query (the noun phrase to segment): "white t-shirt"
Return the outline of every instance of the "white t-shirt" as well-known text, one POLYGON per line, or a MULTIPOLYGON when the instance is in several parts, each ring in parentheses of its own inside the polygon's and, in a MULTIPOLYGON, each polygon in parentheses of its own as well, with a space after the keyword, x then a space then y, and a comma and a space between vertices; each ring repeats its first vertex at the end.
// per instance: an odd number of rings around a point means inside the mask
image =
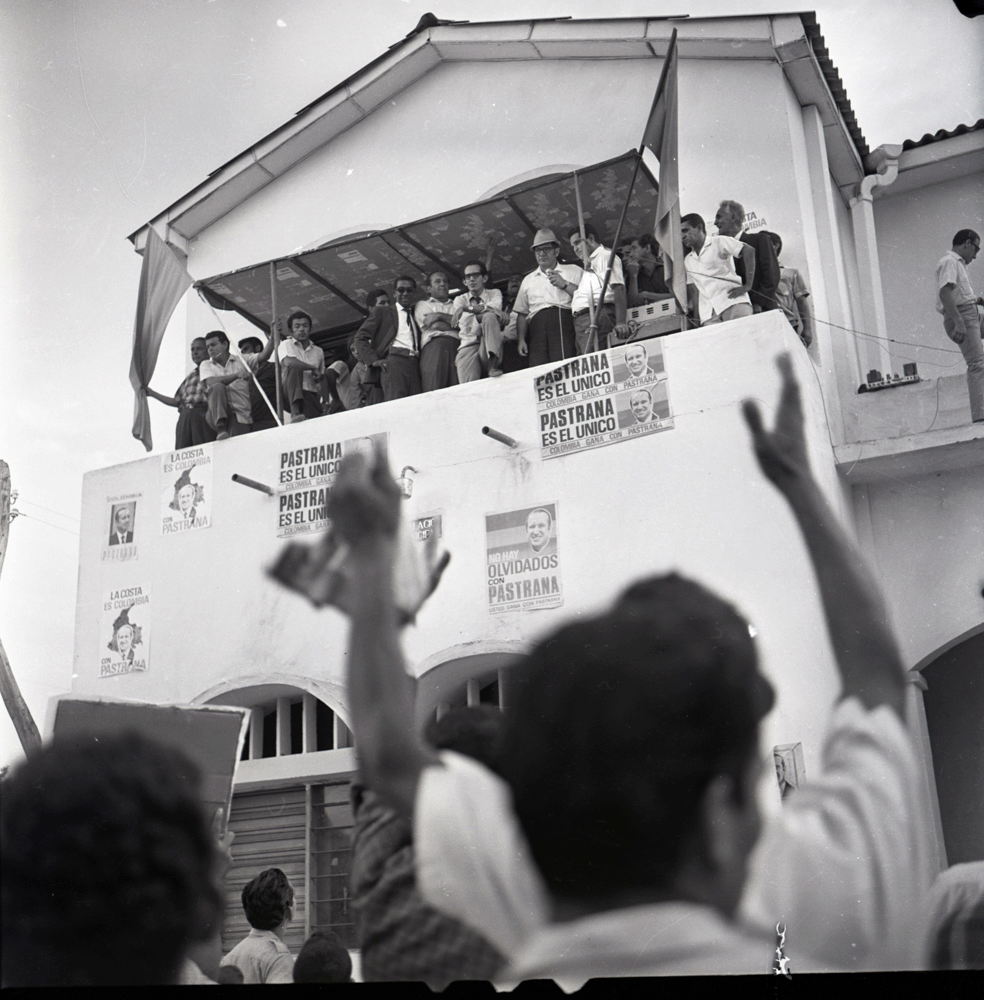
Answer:
MULTIPOLYGON (((589 258, 591 270, 582 272, 582 277, 572 298, 571 307, 574 314, 589 308, 589 291, 594 305, 597 308, 599 298, 611 251, 603 246, 598 246, 589 258)), ((612 270, 605 296, 605 303, 614 303, 614 286, 619 285, 624 286, 622 263, 616 254, 613 263, 612 270)))

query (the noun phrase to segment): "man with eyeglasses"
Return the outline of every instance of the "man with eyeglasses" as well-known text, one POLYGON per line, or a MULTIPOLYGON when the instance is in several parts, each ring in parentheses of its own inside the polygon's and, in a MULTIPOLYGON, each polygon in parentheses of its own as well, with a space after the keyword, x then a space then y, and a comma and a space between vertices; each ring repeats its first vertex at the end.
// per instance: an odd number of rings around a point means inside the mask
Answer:
POLYGON ((936 309, 942 314, 946 335, 958 345, 967 364, 967 376, 972 422, 984 422, 984 349, 982 343, 980 320, 977 307, 984 304, 984 296, 975 296, 969 281, 967 267, 976 257, 981 245, 980 236, 974 230, 964 229, 956 233, 952 242, 952 249, 939 261, 936 271, 937 298, 936 309))
POLYGON ((396 280, 394 287, 396 305, 375 306, 357 331, 352 346, 353 353, 359 361, 370 367, 382 360, 381 386, 385 402, 421 393, 419 358, 421 346, 421 332, 413 313, 416 283, 412 277, 401 275, 396 280))
POLYGON ((536 233, 532 247, 538 265, 537 269, 523 279, 513 309, 518 315, 517 333, 519 355, 529 357, 530 368, 575 357, 577 352, 571 302, 583 275, 582 267, 558 263, 560 245, 552 229, 541 229, 536 233))
POLYGON ((460 340, 456 362, 459 383, 478 380, 484 377, 497 377, 502 375, 503 338, 502 323, 504 316, 501 290, 485 288, 488 275, 487 267, 481 261, 468 261, 463 270, 466 291, 454 299, 453 322, 459 326, 460 340))

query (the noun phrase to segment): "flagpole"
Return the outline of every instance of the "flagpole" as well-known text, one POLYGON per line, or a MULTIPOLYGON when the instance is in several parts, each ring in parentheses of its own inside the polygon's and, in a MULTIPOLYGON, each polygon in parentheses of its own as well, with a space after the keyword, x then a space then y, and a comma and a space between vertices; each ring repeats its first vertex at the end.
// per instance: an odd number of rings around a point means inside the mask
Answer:
MULTIPOLYGON (((601 298, 603 303, 609 282, 619 241, 641 163, 645 144, 646 132, 639 145, 634 169, 615 235, 603 284, 601 298)), ((672 32, 655 94, 647 121, 647 129, 665 89, 672 54, 676 41, 677 31, 675 27, 672 32)))
POLYGON ((578 176, 576 170, 573 175, 580 236, 581 240, 581 255, 584 269, 589 272, 589 288, 588 299, 589 325, 588 354, 598 349, 598 332, 593 301, 593 292, 591 288, 590 273, 590 257, 587 251, 584 217, 578 176))
POLYGON ((279 355, 278 314, 278 305, 276 271, 276 261, 270 261, 270 272, 272 315, 270 329, 270 335, 274 341, 273 353, 275 368, 276 385, 275 389, 277 418, 280 425, 283 426, 283 407, 281 381, 281 368, 279 355))

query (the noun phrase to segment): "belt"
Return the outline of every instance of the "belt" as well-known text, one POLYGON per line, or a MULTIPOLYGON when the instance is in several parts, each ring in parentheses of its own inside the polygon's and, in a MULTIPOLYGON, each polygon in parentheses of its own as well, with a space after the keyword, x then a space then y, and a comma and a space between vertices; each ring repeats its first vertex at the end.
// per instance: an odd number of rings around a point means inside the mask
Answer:
POLYGON ((388 352, 388 354, 406 357, 417 357, 417 354, 401 347, 391 347, 388 352))
MULTIPOLYGON (((590 310, 586 308, 573 313, 574 318, 589 314, 590 310)), ((607 308, 613 304, 606 301, 601 308, 607 308)), ((599 310, 596 306, 596 312, 599 310)))

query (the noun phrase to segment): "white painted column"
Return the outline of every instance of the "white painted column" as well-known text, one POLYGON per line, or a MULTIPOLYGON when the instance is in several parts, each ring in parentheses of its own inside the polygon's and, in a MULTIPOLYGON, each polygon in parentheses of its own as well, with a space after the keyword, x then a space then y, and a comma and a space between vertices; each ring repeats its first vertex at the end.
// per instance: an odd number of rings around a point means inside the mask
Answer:
POLYGON ((859 358, 866 362, 862 376, 866 378, 868 369, 876 369, 886 375, 891 373, 893 362, 890 349, 880 269, 873 209, 873 194, 875 187, 890 185, 898 175, 898 156, 901 152, 901 146, 882 146, 871 154, 867 162, 876 164, 877 173, 866 176, 858 186, 856 195, 850 199, 850 204, 860 284, 859 288, 863 312, 863 331, 870 337, 858 339, 859 358))

